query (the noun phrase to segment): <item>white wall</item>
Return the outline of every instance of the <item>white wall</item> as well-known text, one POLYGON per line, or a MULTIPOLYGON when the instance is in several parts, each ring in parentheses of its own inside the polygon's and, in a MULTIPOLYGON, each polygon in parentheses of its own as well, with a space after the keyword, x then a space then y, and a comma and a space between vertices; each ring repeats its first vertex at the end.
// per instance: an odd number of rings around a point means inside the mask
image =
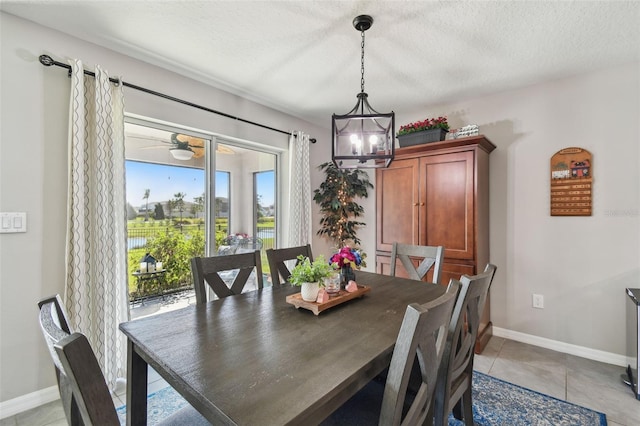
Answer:
MULTIPOLYGON (((87 68, 99 63, 112 74, 120 74, 128 82, 283 130, 302 130, 317 138, 319 142, 312 146, 312 158, 327 161, 331 157, 327 138, 330 131, 164 70, 0 12, 0 89, 1 93, 0 166, 0 211, 27 211, 27 233, 0 235, 0 403, 56 385, 53 370, 37 321, 37 300, 63 291, 64 273, 67 153, 66 146, 70 81, 65 70, 59 67, 47 68, 38 63, 38 56, 45 53, 62 62, 69 58, 81 58, 87 68)), ((283 149, 287 147, 288 136, 218 116, 133 90, 125 88, 125 106, 127 112, 264 144, 283 149)), ((319 186, 318 173, 312 175, 312 187, 319 186)))
POLYGON ((490 239, 491 261, 499 267, 491 291, 491 310, 494 326, 513 331, 614 354, 625 354, 625 287, 640 287, 640 204, 639 148, 640 138, 640 66, 636 63, 476 99, 463 101, 397 117, 400 125, 426 117, 447 115, 453 128, 477 123, 481 130, 498 148, 490 155, 490 239), (591 217, 550 217, 550 159, 559 149, 575 146, 585 148, 593 154, 593 213, 591 217), (544 310, 532 308, 532 293, 544 295, 544 310))

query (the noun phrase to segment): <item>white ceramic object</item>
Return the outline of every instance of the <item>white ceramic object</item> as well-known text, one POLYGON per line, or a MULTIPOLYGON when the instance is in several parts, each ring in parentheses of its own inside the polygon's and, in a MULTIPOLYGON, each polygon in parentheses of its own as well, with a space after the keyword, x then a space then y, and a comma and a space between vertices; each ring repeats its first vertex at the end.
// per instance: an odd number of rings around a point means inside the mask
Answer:
POLYGON ((318 293, 320 289, 320 285, 316 282, 310 283, 306 282, 301 284, 301 296, 304 301, 315 302, 317 298, 318 293))

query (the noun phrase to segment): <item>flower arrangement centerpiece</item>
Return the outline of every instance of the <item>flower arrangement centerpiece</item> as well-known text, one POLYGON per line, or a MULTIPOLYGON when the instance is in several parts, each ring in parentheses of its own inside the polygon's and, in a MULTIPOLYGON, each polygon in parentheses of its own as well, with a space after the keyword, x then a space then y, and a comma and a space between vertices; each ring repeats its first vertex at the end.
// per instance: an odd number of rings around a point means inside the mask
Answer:
POLYGON ((449 130, 449 125, 446 117, 441 116, 436 118, 429 118, 404 125, 400 127, 397 133, 398 138, 401 147, 416 144, 444 140, 444 137, 449 130), (414 135, 419 132, 424 132, 420 135, 414 135), (412 135, 411 137, 407 137, 408 135, 412 135))
POLYGON ((354 269, 359 269, 362 267, 366 267, 366 253, 360 249, 352 248, 349 246, 343 246, 339 251, 331 256, 330 261, 333 267, 340 270, 342 282, 347 284, 349 280, 355 280, 355 276, 354 269))

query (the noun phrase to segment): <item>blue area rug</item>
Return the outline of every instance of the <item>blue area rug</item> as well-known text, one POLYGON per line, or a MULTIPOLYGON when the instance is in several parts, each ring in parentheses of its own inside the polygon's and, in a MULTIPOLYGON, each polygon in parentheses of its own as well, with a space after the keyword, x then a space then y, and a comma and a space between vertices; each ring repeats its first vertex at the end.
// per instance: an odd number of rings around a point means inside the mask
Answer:
MULTIPOLYGON (((473 405, 474 423, 479 426, 498 426, 510 425, 525 426, 529 425, 534 426, 546 425, 553 426, 567 425, 594 426, 606 426, 607 422, 605 414, 530 390, 508 382, 474 371, 473 386, 473 405)), ((188 404, 173 388, 167 387, 148 396, 148 425, 154 425, 188 404)), ((122 406, 117 409, 121 424, 126 424, 126 406, 122 406)), ((449 426, 459 426, 464 424, 450 416, 449 421, 449 426)))
MULTIPOLYGON (((552 397, 478 372, 474 370, 473 385, 473 415, 475 424, 483 426, 512 425, 532 426, 545 425, 553 426, 566 425, 576 425, 585 426, 589 425, 606 426, 607 422, 605 414, 552 397)), ((449 426, 456 426, 465 424, 450 416, 449 421, 449 426)))
MULTIPOLYGON (((166 387, 148 396, 147 405, 147 425, 151 426, 155 425, 187 405, 189 403, 181 397, 172 387, 166 387)), ((126 425, 126 405, 117 408, 117 412, 121 425, 126 425)))

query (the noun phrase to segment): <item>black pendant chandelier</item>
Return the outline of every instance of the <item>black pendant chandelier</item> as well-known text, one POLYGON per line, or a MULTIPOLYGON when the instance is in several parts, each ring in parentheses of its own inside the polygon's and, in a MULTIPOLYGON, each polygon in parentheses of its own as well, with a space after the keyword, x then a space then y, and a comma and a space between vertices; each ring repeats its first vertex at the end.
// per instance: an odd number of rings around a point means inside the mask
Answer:
POLYGON ((368 101, 368 95, 364 90, 364 59, 365 31, 369 29, 374 21, 370 15, 360 15, 355 18, 353 22, 355 29, 361 32, 361 91, 357 95, 358 102, 353 109, 344 115, 332 114, 332 160, 338 168, 375 168, 388 167, 394 157, 395 133, 395 115, 393 111, 389 113, 379 113, 372 108, 368 101))

